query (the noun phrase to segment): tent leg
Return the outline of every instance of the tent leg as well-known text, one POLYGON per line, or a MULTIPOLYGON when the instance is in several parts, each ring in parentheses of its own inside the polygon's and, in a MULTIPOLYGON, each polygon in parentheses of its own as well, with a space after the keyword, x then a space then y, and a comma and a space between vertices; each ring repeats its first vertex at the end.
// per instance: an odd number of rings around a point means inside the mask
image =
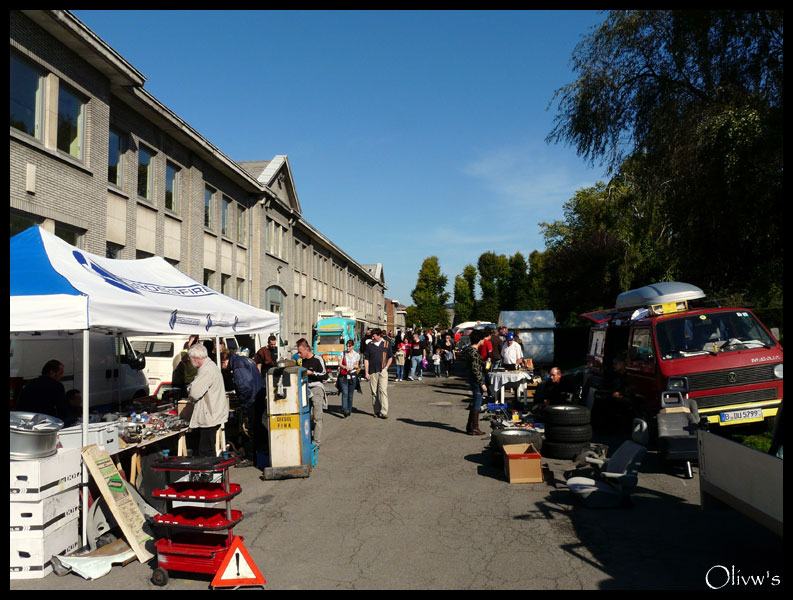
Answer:
MULTIPOLYGON (((90 331, 86 328, 83 332, 82 365, 82 439, 82 446, 86 446, 88 439, 89 413, 90 396, 89 391, 89 366, 88 362, 90 346, 90 331)), ((81 459, 82 469, 82 484, 81 488, 82 500, 82 545, 85 546, 87 542, 88 492, 88 473, 86 464, 81 459)))

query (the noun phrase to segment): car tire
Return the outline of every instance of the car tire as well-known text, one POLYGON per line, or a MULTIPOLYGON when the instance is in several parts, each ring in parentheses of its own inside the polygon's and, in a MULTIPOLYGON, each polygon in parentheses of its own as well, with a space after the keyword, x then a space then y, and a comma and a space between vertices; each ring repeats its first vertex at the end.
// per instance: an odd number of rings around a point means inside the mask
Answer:
POLYGON ((547 441, 559 442, 578 443, 591 441, 593 431, 591 425, 571 425, 567 426, 553 425, 546 424, 545 437, 547 441))
POLYGON ((568 460, 572 460, 588 447, 588 442, 571 443, 567 442, 555 442, 545 439, 541 453, 543 457, 568 460))
POLYGON ((493 450, 499 453, 503 451, 503 446, 507 444, 531 443, 537 451, 541 450, 543 443, 543 437, 541 433, 529 430, 523 431, 512 429, 496 430, 492 432, 491 437, 490 445, 493 450))
POLYGON ((566 404, 546 405, 543 410, 543 421, 547 425, 571 426, 576 425, 589 425, 591 420, 591 410, 585 406, 566 404))

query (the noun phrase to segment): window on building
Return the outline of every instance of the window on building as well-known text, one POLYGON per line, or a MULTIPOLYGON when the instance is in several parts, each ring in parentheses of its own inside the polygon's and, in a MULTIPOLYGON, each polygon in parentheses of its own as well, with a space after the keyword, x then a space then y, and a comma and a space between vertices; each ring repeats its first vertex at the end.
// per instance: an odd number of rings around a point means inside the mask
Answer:
POLYGON ((59 86, 58 97, 57 149, 79 160, 83 159, 85 108, 85 100, 61 82, 59 86))
POLYGON ((118 259, 123 246, 114 243, 108 242, 106 244, 106 257, 112 259, 118 259))
POLYGON ((206 185, 205 188, 204 218, 204 228, 212 229, 214 225, 214 206, 215 190, 206 185))
POLYGON ((237 207, 238 211, 237 216, 237 238, 238 242, 242 243, 246 243, 247 228, 246 227, 246 218, 247 214, 245 208, 241 203, 237 203, 237 207))
POLYGON ((151 200, 151 185, 153 165, 152 160, 153 152, 149 150, 141 145, 138 152, 138 181, 137 192, 139 196, 151 200))
POLYGON ((27 229, 32 226, 41 224, 44 218, 24 213, 19 213, 11 209, 10 214, 10 236, 13 236, 27 229))
POLYGON ((170 162, 166 162, 166 177, 165 200, 165 208, 174 212, 179 213, 179 203, 178 199, 179 189, 179 182, 180 168, 170 162))
POLYGON ((108 173, 108 182, 119 187, 123 187, 123 158, 126 147, 126 140, 125 136, 111 129, 109 133, 108 173))
POLYGON ((208 287, 214 289, 214 271, 207 269, 203 269, 203 284, 208 287))
POLYGON ((230 284, 231 276, 226 274, 221 274, 221 293, 225 295, 231 295, 231 286, 230 284))
POLYGON ((154 255, 155 254, 149 252, 138 249, 136 249, 136 259, 141 260, 139 259, 144 259, 153 257, 154 255))
POLYGON ((10 58, 10 126, 41 141, 43 111, 42 107, 43 97, 44 77, 41 71, 32 66, 29 62, 11 53, 10 58))
POLYGON ((231 227, 231 214, 230 214, 232 203, 231 199, 224 195, 222 198, 221 217, 221 231, 222 235, 230 235, 231 227))
POLYGON ((84 230, 79 229, 56 221, 54 228, 54 234, 68 243, 78 248, 82 248, 84 230))
POLYGON ((246 281, 243 279, 237 278, 236 282, 237 292, 236 290, 237 296, 236 294, 237 299, 242 301, 246 301, 246 289, 245 285, 246 281))

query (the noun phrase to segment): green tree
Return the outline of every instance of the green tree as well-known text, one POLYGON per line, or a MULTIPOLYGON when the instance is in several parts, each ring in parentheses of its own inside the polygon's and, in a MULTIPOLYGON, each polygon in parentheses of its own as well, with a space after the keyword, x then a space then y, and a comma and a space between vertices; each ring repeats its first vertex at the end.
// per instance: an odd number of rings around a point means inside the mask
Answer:
POLYGON ((621 199, 632 202, 639 214, 618 235, 626 252, 619 278, 624 282, 663 271, 665 275, 698 284, 711 295, 737 294, 764 302, 777 297, 781 302, 782 258, 778 243, 782 239, 783 113, 783 20, 781 11, 710 10, 692 11, 653 10, 649 11, 610 11, 602 24, 578 44, 571 60, 578 79, 556 91, 558 110, 548 141, 570 143, 585 159, 605 163, 617 182, 631 185, 621 199))
POLYGON ((474 307, 474 299, 467 281, 463 276, 457 275, 455 279, 454 292, 455 316, 455 321, 458 323, 471 320, 473 315, 474 307))
POLYGON ((530 296, 528 272, 528 265, 524 257, 520 252, 517 252, 509 258, 509 268, 507 292, 507 296, 502 303, 501 310, 529 310, 530 302, 530 296))
POLYGON ((448 281, 446 276, 441 273, 438 258, 433 255, 424 260, 419 273, 416 286, 411 294, 415 307, 414 320, 423 327, 438 325, 443 327, 448 326, 448 315, 445 306, 449 299, 449 294, 445 291, 448 281))
POLYGON ((477 304, 476 317, 485 321, 497 322, 501 308, 500 293, 504 294, 505 282, 509 272, 509 266, 507 258, 503 255, 498 255, 489 251, 480 255, 478 260, 479 282, 482 297, 477 304))

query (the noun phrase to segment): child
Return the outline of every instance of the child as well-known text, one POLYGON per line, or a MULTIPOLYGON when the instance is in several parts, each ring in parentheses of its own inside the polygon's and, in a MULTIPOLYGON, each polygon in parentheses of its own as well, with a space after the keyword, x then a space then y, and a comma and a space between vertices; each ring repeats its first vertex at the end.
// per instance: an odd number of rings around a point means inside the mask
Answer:
POLYGON ((434 351, 432 358, 435 376, 436 378, 440 378, 441 374, 440 372, 441 364, 441 358, 440 353, 438 347, 434 351))
POLYGON ((395 354, 396 372, 396 376, 395 381, 404 381, 404 373, 403 373, 405 361, 406 354, 402 344, 400 344, 395 354))

